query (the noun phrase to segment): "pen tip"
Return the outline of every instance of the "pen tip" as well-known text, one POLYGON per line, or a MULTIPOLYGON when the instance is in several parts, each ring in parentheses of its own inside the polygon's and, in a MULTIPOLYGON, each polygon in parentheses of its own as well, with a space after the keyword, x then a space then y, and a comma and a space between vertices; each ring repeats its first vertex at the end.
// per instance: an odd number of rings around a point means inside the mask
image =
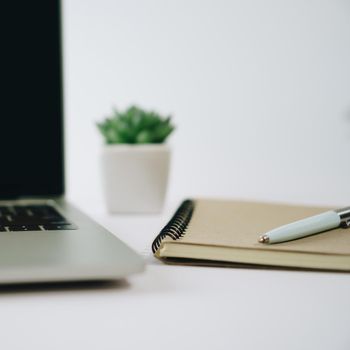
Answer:
POLYGON ((259 242, 260 243, 269 243, 269 237, 266 235, 262 235, 261 237, 260 235, 259 242))

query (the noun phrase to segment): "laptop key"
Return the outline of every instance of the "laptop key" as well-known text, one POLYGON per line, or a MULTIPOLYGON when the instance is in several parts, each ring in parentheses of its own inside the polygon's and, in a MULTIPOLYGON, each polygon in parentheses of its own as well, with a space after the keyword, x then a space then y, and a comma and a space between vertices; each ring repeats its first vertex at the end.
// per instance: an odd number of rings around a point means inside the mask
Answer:
POLYGON ((70 224, 47 224, 42 226, 46 230, 74 230, 78 228, 74 225, 70 224))
POLYGON ((12 214, 12 213, 9 208, 10 207, 4 206, 0 206, 0 216, 6 216, 4 215, 12 214))
POLYGON ((16 205, 14 206, 0 206, 0 227, 2 227, 2 232, 7 231, 27 231, 50 230, 73 230, 78 228, 66 220, 54 207, 47 205, 16 205))
POLYGON ((8 230, 12 232, 21 231, 41 231, 40 227, 37 225, 8 225, 8 230))
POLYGON ((22 216, 26 217, 29 216, 28 209, 26 206, 14 206, 13 208, 16 216, 22 216))
MULTIPOLYGON (((72 224, 71 223, 64 220, 59 220, 61 221, 55 221, 48 223, 51 225, 74 225, 72 224)), ((44 225, 46 224, 47 226, 47 223, 42 224, 44 225)))
POLYGON ((12 223, 12 220, 9 220, 7 216, 4 216, 0 217, 0 225, 3 226, 7 226, 7 225, 12 223))

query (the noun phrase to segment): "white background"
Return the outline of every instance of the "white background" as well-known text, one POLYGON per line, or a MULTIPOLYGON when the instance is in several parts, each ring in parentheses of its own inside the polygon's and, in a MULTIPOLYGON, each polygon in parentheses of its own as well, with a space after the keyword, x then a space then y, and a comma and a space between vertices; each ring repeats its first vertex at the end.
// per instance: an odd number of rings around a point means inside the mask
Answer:
POLYGON ((91 200, 102 202, 98 157, 103 142, 94 124, 111 112, 112 106, 124 108, 133 102, 172 116, 177 129, 169 141, 173 150, 173 158, 168 200, 178 200, 191 195, 205 195, 341 206, 350 203, 350 165, 349 161, 350 137, 350 1, 343 0, 321 1, 239 1, 97 0, 73 0, 64 2, 64 38, 67 157, 67 195, 82 207, 91 200))
MULTIPOLYGON (((350 2, 345 0, 315 1, 218 1, 168 1, 66 0, 64 4, 64 25, 67 170, 68 196, 95 219, 139 252, 149 247, 153 238, 182 198, 193 195, 209 195, 340 206, 350 204, 350 162, 350 2), (168 200, 164 212, 158 216, 110 216, 104 209, 100 183, 98 156, 103 144, 94 124, 110 112, 113 104, 123 109, 131 103, 173 114, 177 129, 170 142, 174 151, 168 200)), ((350 349, 350 291, 349 274, 337 273, 168 266, 148 256, 146 272, 111 286, 46 286, 0 289, 0 343, 3 350, 42 349, 122 350, 127 349, 304 350, 350 349)))

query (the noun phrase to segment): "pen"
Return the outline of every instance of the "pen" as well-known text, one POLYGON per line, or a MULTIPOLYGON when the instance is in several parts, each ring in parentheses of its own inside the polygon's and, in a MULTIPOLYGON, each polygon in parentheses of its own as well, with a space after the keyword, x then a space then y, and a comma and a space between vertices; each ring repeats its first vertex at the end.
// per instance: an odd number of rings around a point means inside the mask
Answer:
POLYGON ((332 211, 328 211, 324 213, 306 218, 274 229, 260 236, 259 241, 261 243, 277 243, 297 239, 328 230, 336 228, 340 226, 346 228, 350 227, 350 206, 345 208, 339 209, 332 211))

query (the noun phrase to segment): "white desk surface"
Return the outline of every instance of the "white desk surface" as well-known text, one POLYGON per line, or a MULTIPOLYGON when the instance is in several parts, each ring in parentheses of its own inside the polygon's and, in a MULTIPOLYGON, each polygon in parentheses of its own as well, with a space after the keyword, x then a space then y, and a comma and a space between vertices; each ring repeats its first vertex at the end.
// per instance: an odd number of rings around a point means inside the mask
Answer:
POLYGON ((350 349, 350 275, 338 273, 278 271, 250 269, 167 266, 153 258, 149 251, 152 240, 178 203, 169 203, 163 214, 148 216, 111 216, 90 203, 81 203, 80 207, 136 250, 145 255, 147 266, 145 273, 133 276, 119 283, 106 286, 92 285, 82 286, 76 285, 15 289, 2 289, 0 295, 0 343, 1 349, 155 349, 316 349, 350 349))

